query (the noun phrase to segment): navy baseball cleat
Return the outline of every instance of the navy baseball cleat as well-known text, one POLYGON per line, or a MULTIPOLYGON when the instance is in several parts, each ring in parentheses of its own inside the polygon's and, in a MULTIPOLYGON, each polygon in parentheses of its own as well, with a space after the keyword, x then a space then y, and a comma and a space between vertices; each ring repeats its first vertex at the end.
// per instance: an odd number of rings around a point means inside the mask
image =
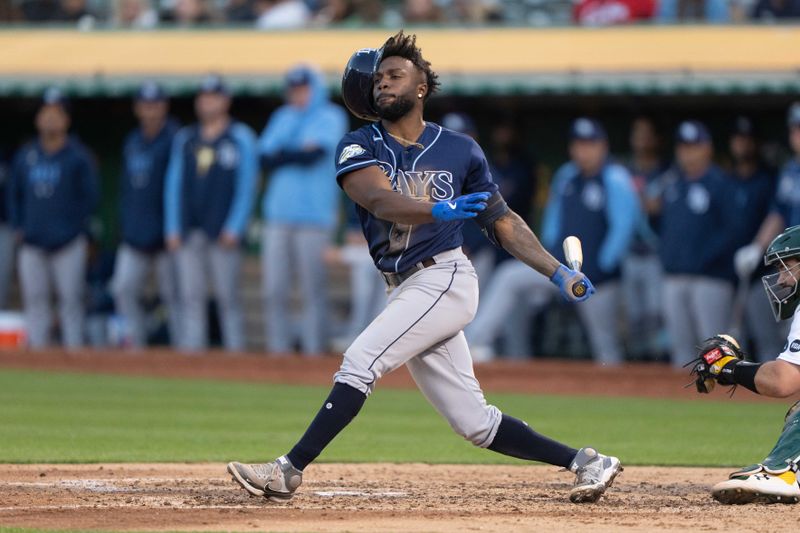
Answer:
POLYGON ((599 453, 593 448, 586 447, 579 450, 569 469, 577 475, 574 485, 569 494, 570 501, 574 503, 592 503, 597 501, 612 484, 615 478, 623 469, 618 458, 606 456, 599 453))
POLYGON ((249 465, 236 462, 232 462, 227 465, 227 471, 233 476, 233 480, 240 484, 246 491, 255 496, 262 496, 274 502, 285 502, 293 497, 295 490, 302 484, 302 471, 295 469, 285 457, 281 457, 270 463, 249 465))

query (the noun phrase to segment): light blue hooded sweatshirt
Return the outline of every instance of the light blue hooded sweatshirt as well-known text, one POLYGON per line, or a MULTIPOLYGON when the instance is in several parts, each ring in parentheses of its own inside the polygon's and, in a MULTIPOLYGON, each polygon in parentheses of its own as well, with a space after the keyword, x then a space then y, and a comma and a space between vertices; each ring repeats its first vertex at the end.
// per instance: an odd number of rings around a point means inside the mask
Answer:
POLYGON ((263 216, 267 223, 306 225, 333 228, 338 220, 339 190, 336 182, 334 161, 336 145, 347 131, 348 121, 345 110, 329 101, 328 91, 320 74, 309 67, 302 66, 290 71, 287 77, 301 70, 310 78, 311 96, 307 107, 302 109, 288 105, 281 106, 272 115, 259 140, 259 151, 261 156, 273 157, 283 151, 299 151, 309 146, 316 146, 325 152, 323 156, 308 164, 292 163, 279 166, 267 176, 267 186, 262 205, 263 216))

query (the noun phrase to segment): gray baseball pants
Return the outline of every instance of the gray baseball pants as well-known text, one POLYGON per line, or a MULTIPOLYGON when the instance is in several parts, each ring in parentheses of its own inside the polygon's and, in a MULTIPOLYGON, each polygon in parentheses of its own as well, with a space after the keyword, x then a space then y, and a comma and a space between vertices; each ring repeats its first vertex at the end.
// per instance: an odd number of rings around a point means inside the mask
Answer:
POLYGON ((87 242, 85 236, 80 236, 56 251, 49 252, 39 247, 26 244, 21 247, 18 259, 18 268, 29 347, 38 350, 51 344, 52 313, 51 306, 51 281, 54 285, 58 300, 58 312, 62 335, 62 344, 68 348, 77 348, 83 345, 85 306, 84 298, 87 255, 87 242))
POLYGON ((297 274, 302 302, 302 332, 299 339, 302 352, 306 354, 321 354, 327 349, 325 325, 328 313, 327 286, 327 271, 323 256, 331 241, 331 232, 326 228, 311 226, 301 226, 271 223, 265 226, 262 233, 262 280, 267 350, 274 353, 285 353, 293 350, 294 332, 290 302, 293 274, 297 274))
POLYGON ((776 322, 761 279, 752 282, 748 295, 745 311, 745 322, 750 336, 757 346, 753 353, 757 361, 764 362, 772 360, 783 351, 783 346, 788 335, 788 327, 792 321, 776 322))
POLYGON ((629 254, 622 263, 622 274, 621 285, 627 317, 630 324, 642 324, 644 320, 658 318, 662 313, 662 286, 663 272, 658 254, 641 255, 637 254, 629 254))
POLYGON ((9 291, 13 272, 15 240, 14 233, 10 225, 4 224, 0 224, 0 310, 7 308, 9 291))
MULTIPOLYGON (((347 333, 351 341, 355 339, 382 310, 386 305, 387 298, 385 281, 376 269, 373 261, 369 253, 368 247, 365 245, 359 248, 359 256, 350 260, 351 313, 347 333)), ((354 251, 354 247, 349 247, 354 251)))
POLYGON ((671 362, 673 367, 680 368, 696 357, 697 347, 703 339, 727 331, 730 321, 730 314, 733 298, 733 286, 727 281, 703 276, 666 274, 664 285, 664 316, 671 343, 671 362))
POLYGON ((114 273, 110 286, 118 312, 125 318, 132 346, 136 348, 145 347, 147 339, 144 316, 141 300, 146 285, 148 274, 154 271, 160 299, 167 312, 167 319, 170 338, 173 347, 180 347, 180 334, 179 291, 176 261, 174 255, 164 252, 152 254, 142 252, 127 244, 121 244, 117 253, 114 273))
POLYGON ((183 349, 191 351, 205 350, 208 346, 208 321, 207 310, 209 277, 219 312, 224 348, 230 351, 240 351, 244 349, 244 323, 239 283, 241 278, 242 252, 239 247, 227 248, 209 240, 205 233, 199 230, 192 230, 177 252, 177 268, 179 279, 181 310, 183 317, 181 328, 181 343, 183 349))
MULTIPOLYGON (((520 298, 527 300, 535 306, 543 306, 556 297, 561 298, 558 288, 548 279, 520 261, 515 260, 504 262, 496 269, 475 319, 466 331, 468 339, 473 345, 488 346, 496 339, 509 319, 520 298)), ((578 304, 576 308, 588 335, 593 357, 596 362, 606 365, 615 365, 623 362, 623 353, 618 333, 619 299, 619 284, 613 280, 596 286, 596 293, 587 300, 578 304)))
POLYGON ((387 306, 345 352, 341 367, 334 377, 335 382, 347 384, 368 395, 372 392, 378 379, 405 364, 421 392, 457 433, 477 446, 486 447, 492 443, 502 418, 501 411, 487 403, 472 369, 472 359, 462 330, 474 316, 478 302, 478 282, 475 272, 466 256, 457 248, 434 256, 436 264, 418 271, 391 292, 387 306))

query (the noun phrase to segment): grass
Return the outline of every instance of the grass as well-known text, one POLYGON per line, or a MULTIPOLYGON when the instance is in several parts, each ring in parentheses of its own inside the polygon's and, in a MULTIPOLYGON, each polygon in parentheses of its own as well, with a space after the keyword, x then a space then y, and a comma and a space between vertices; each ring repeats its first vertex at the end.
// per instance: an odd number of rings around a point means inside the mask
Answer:
MULTIPOLYGON (((262 461, 286 452, 305 429, 326 396, 329 388, 187 380, 2 370, 0 374, 0 462, 29 463, 143 462, 262 461)), ((696 401, 646 399, 488 394, 488 400, 510 414, 527 421, 536 430, 574 446, 589 444, 620 457, 625 464, 742 466, 760 460, 768 453, 781 430, 784 405, 773 403, 744 404, 698 397, 696 401)), ((327 462, 518 463, 522 462, 476 448, 454 434, 417 391, 378 389, 352 424, 325 451, 319 460, 327 462)))

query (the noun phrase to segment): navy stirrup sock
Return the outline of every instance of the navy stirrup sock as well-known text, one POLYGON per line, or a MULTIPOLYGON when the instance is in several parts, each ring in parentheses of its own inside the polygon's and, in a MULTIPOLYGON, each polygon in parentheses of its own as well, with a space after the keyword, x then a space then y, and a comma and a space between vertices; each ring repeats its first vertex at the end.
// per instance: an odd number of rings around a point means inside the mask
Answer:
POLYGON ((513 417, 503 414, 502 419, 495 437, 488 449, 506 455, 522 459, 543 462, 562 467, 568 468, 577 454, 576 450, 535 432, 524 422, 513 417))
POLYGON ((306 466, 317 458, 322 451, 351 420, 358 414, 366 399, 366 395, 352 386, 340 383, 336 383, 322 407, 300 440, 286 456, 295 468, 302 471, 306 466))

